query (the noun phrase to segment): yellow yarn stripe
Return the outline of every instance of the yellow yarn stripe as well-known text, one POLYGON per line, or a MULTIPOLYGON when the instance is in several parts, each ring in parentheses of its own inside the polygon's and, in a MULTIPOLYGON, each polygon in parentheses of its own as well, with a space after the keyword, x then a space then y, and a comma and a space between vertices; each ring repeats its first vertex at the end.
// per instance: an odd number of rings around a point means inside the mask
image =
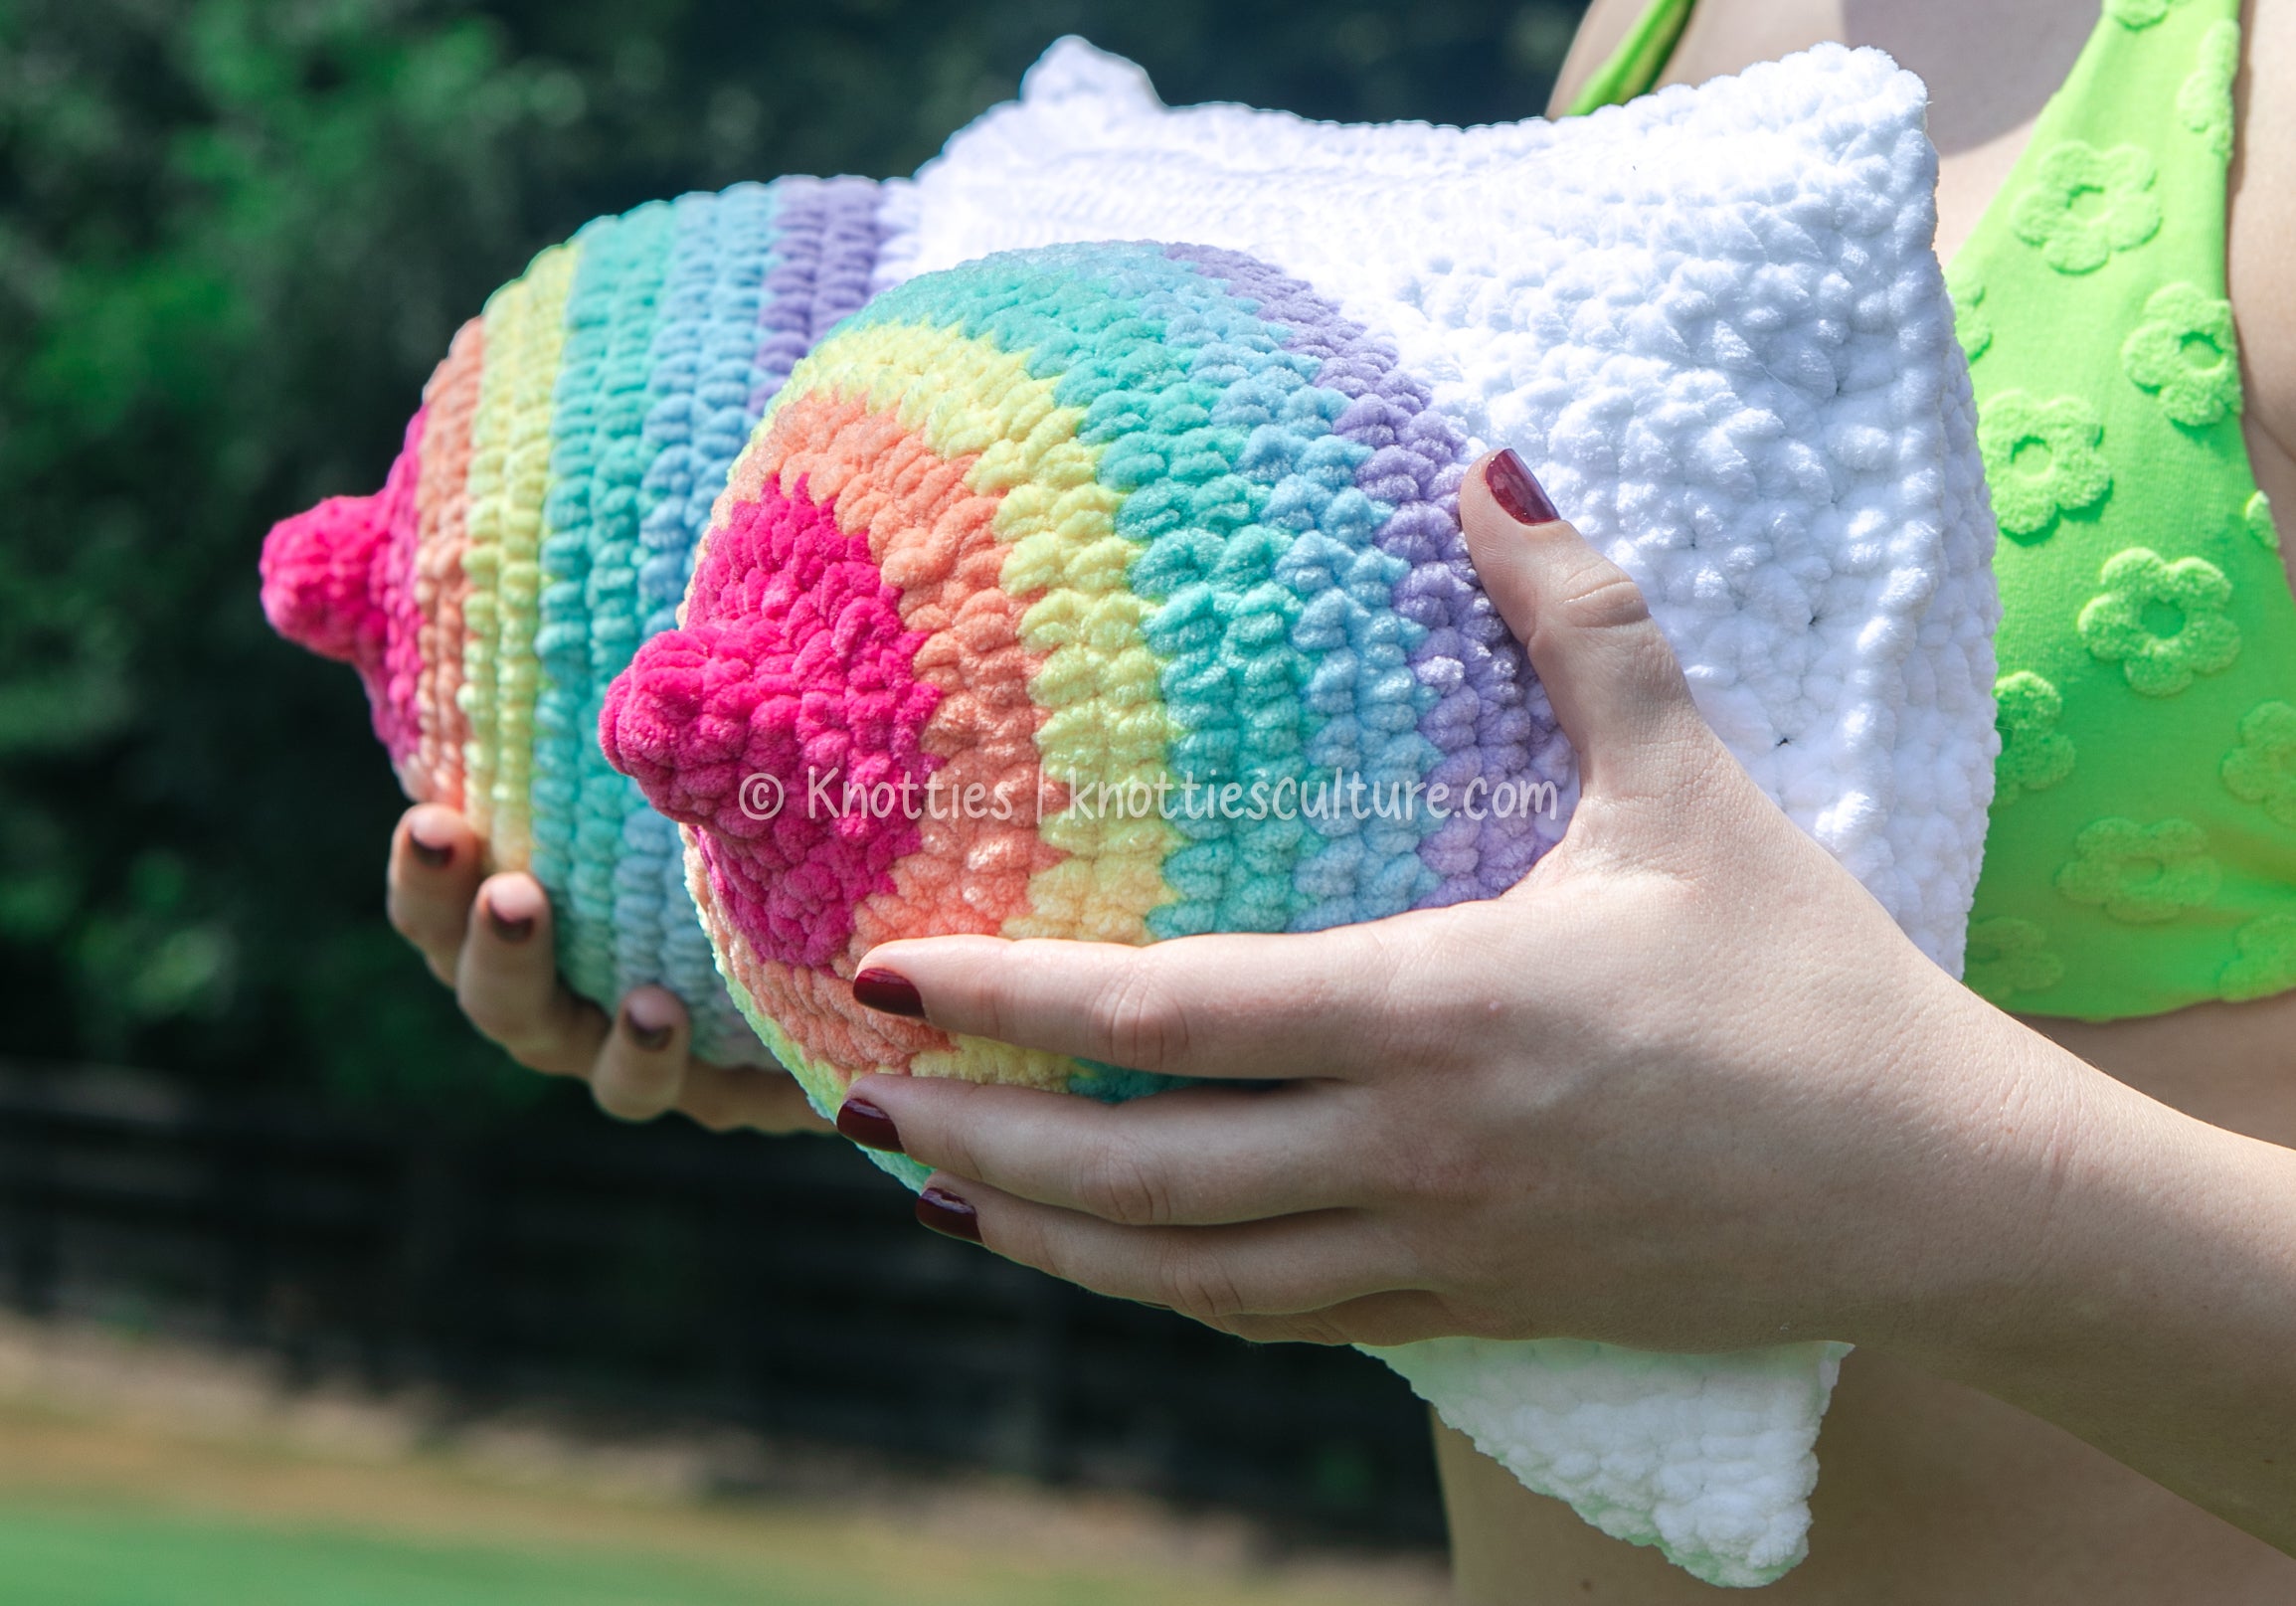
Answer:
MULTIPOLYGON (((1167 753, 1175 734, 1160 696, 1159 663, 1141 631, 1153 607, 1128 590, 1125 568, 1138 549, 1114 528, 1121 495, 1095 480, 1100 450, 1074 440, 1085 410, 1055 405, 1055 381, 1029 378, 1024 358, 951 328, 877 323, 837 335, 798 364, 776 402, 815 390, 890 410, 944 458, 978 453, 967 485, 980 494, 1002 493, 994 529, 1010 548, 999 581, 1010 596, 1045 592, 1021 617, 1021 642, 1046 658, 1028 690, 1049 715, 1035 736, 1042 771, 1054 782, 1157 785, 1168 778, 1167 753)), ((1007 937, 1054 936, 1143 944, 1149 940, 1146 914, 1173 897, 1160 868, 1181 838, 1164 819, 1084 818, 1071 807, 1043 821, 1042 838, 1071 856, 1030 878, 1029 912, 1004 922, 1007 937)), ((744 462, 726 494, 743 499, 756 495, 763 471, 744 462)), ((762 441, 773 420, 771 409, 756 438, 762 441)))
POLYGON ((1079 1062, 1068 1056, 1038 1049, 1023 1048, 985 1038, 953 1033, 953 1049, 924 1049, 913 1055, 908 1071, 915 1076, 961 1079, 973 1082, 1028 1087, 1064 1093, 1079 1074, 1079 1062))
POLYGON ((524 275, 497 290, 484 309, 486 352, 466 485, 467 519, 464 678, 458 699, 471 724, 465 759, 465 806, 476 829, 489 838, 496 868, 524 868, 531 855, 529 785, 531 775, 534 707, 541 673, 534 649, 540 583, 539 546, 550 451, 550 417, 564 338, 563 313, 580 248, 563 244, 540 253, 524 275))

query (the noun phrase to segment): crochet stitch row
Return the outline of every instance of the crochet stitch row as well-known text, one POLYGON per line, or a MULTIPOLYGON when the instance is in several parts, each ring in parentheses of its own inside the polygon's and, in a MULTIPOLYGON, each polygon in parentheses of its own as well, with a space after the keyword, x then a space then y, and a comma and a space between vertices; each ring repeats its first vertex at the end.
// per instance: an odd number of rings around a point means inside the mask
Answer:
POLYGON ((263 601, 275 628, 313 650, 354 663, 367 685, 377 731, 409 796, 459 807, 488 841, 493 867, 530 869, 554 900, 561 967, 574 990, 612 1006, 628 987, 657 981, 681 992, 694 1012, 697 1049, 712 1058, 756 1058, 756 1044, 718 981, 706 935, 690 907, 676 832, 599 753, 595 737, 607 685, 648 635, 673 626, 698 536, 745 441, 797 360, 831 325, 866 301, 881 245, 880 187, 866 180, 790 178, 652 204, 588 224, 570 243, 547 250, 460 331, 431 382, 381 493, 335 498, 276 527, 265 545, 263 601))
POLYGON ((1470 567, 1455 508, 1468 442, 1393 353, 1305 284, 1235 252, 1109 243, 1001 254, 887 290, 800 363, 734 471, 694 572, 683 627, 648 640, 604 703, 602 750, 688 831, 694 891, 750 1021, 826 1112, 853 1075, 880 1067, 1127 1097, 1159 1084, 1138 1074, 947 1035, 856 1007, 846 984, 867 949, 894 938, 969 933, 1142 942, 1207 931, 1309 931, 1503 892, 1558 833, 1570 769, 1541 692, 1470 567), (1457 801, 1553 787, 1547 808, 1456 807, 1457 801), (777 810, 757 807, 757 777, 770 777, 777 810))

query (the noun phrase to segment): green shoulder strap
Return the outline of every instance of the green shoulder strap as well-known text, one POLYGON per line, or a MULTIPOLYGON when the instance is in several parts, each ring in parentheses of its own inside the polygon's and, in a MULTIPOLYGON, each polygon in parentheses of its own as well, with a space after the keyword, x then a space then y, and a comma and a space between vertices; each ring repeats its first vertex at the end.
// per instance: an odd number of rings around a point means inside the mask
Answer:
POLYGON ((1653 0, 1610 58, 1584 84, 1567 108, 1566 115, 1582 115, 1606 105, 1622 103, 1649 91, 1660 78, 1692 11, 1693 0, 1653 0))

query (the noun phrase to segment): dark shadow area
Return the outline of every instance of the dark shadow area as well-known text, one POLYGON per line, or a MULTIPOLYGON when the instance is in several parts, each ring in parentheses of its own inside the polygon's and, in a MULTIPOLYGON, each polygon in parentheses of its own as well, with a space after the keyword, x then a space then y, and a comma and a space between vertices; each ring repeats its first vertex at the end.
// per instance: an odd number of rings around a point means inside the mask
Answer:
POLYGON ((841 1142, 712 1136, 685 1124, 618 1130, 568 1100, 478 1128, 348 1118, 303 1100, 197 1097, 150 1075, 88 1069, 0 1067, 0 1289, 13 1308, 270 1354, 289 1382, 435 1391, 449 1419, 532 1401, 632 1430, 734 1424, 782 1445, 862 1447, 919 1474, 965 1466, 1245 1511, 1303 1541, 1380 1546, 1434 1545, 1443 1532, 1423 1408, 1387 1369, 1351 1350, 1248 1345, 1157 1311, 1101 1299, 917 1228, 907 1194, 841 1142))

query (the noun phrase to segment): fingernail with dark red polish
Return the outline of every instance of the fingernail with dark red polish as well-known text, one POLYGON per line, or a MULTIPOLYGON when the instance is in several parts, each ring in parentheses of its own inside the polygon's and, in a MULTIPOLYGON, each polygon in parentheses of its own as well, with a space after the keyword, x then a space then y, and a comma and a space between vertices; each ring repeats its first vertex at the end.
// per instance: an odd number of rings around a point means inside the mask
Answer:
POLYGON ((952 1192, 937 1186, 928 1186, 920 1194, 915 1209, 916 1219, 923 1225, 941 1234, 979 1244, 981 1236, 974 1208, 952 1192))
POLYGON ((869 1149, 898 1154, 905 1153, 895 1124, 887 1113, 871 1102, 858 1098, 847 1098, 839 1108, 835 1120, 838 1131, 850 1140, 869 1149))
POLYGON ((487 922, 497 939, 508 944, 522 944, 532 936, 536 921, 531 916, 516 920, 505 919, 489 900, 486 905, 487 922))
POLYGON ((646 1026, 638 1018, 635 1004, 625 1003, 620 1014, 624 1031, 639 1048, 647 1052, 657 1052, 668 1046, 674 1029, 668 1022, 646 1026))
POLYGON ((1502 448, 1486 462, 1485 481, 1494 498, 1508 515, 1520 523, 1531 525, 1555 522, 1560 516, 1546 493, 1513 448, 1502 448))
POLYGON ((444 868, 453 860, 453 848, 451 843, 436 844, 426 841, 415 831, 410 829, 408 839, 411 850, 418 860, 427 867, 435 869, 444 868))
POLYGON ((855 1000, 864 1006, 882 1012, 910 1018, 924 1018, 925 1009, 920 992, 914 984, 896 972, 880 968, 862 970, 853 981, 852 993, 855 1000))

